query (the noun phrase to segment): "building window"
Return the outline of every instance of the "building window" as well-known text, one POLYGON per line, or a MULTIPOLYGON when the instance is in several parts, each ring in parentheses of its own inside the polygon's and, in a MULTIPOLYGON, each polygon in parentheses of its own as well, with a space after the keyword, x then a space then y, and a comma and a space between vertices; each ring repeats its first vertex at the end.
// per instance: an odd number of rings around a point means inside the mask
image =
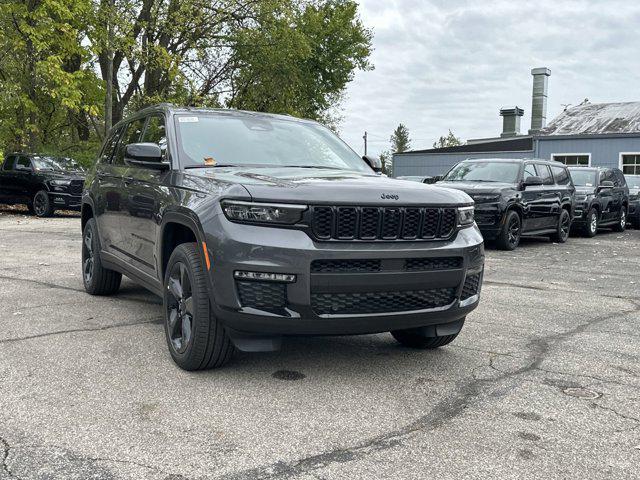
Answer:
POLYGON ((569 166, 579 166, 588 167, 590 164, 590 154, 553 154, 551 159, 569 166))
POLYGON ((640 175, 640 153, 622 153, 620 162, 621 166, 620 167, 624 174, 635 175, 640 175))

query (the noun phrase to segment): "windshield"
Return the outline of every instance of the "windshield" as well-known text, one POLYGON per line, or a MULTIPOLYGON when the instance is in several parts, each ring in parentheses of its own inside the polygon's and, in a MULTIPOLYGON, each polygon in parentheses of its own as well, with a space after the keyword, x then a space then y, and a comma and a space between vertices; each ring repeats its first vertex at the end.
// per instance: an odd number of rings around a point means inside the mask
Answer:
POLYGON ((581 169, 569 169, 573 182, 575 186, 581 186, 592 187, 597 184, 597 170, 581 169))
POLYGON ((328 129, 316 123, 261 116, 240 116, 201 114, 197 116, 177 116, 176 123, 182 165, 186 168, 223 166, 285 166, 325 168, 373 173, 361 158, 334 134, 328 129))
POLYGON ((442 180, 447 181, 489 182, 513 183, 517 183, 520 169, 520 163, 510 162, 479 162, 475 161, 473 162, 462 162, 454 167, 442 180))
POLYGON ((85 170, 76 161, 70 158, 60 157, 52 157, 36 156, 32 158, 33 165, 36 170, 43 170, 61 172, 67 172, 71 171, 82 172, 85 170))
POLYGON ((626 181, 629 188, 640 188, 640 176, 625 176, 626 181))

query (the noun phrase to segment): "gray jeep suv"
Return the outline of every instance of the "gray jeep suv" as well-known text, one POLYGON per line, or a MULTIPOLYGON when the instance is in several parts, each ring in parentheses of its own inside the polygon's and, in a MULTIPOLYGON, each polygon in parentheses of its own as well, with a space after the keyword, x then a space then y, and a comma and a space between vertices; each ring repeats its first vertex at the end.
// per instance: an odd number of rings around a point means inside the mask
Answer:
POLYGON ((116 125, 105 142, 95 167, 87 177, 82 206, 82 254, 84 287, 91 295, 115 294, 123 274, 161 296, 164 300, 165 332, 170 353, 179 367, 190 370, 218 367, 227 362, 235 348, 245 351, 277 350, 283 336, 362 334, 390 331, 400 343, 417 348, 435 348, 451 342, 461 330, 466 316, 478 305, 484 260, 483 241, 473 219, 473 202, 466 193, 380 176, 378 163, 369 157, 361 158, 329 130, 315 122, 283 116, 234 111, 192 109, 161 105, 143 110, 116 125))

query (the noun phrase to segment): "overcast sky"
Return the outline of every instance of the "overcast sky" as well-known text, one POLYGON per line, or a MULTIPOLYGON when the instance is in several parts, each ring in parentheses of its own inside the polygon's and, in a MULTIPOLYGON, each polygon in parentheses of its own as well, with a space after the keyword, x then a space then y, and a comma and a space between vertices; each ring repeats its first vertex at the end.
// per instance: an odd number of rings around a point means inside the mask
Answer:
POLYGON ((500 107, 518 105, 526 111, 521 125, 524 133, 530 126, 532 68, 546 66, 552 70, 549 85, 548 121, 563 110, 562 104, 577 104, 587 98, 592 102, 640 101, 640 3, 636 0, 614 1, 552 1, 376 0, 361 0, 360 14, 364 23, 374 31, 372 60, 375 65, 375 71, 358 73, 348 88, 340 134, 358 153, 363 153, 362 132, 369 131, 369 153, 376 154, 388 148, 390 135, 399 122, 404 123, 410 130, 413 149, 430 148, 435 140, 450 129, 462 139, 497 136, 501 130, 500 107))

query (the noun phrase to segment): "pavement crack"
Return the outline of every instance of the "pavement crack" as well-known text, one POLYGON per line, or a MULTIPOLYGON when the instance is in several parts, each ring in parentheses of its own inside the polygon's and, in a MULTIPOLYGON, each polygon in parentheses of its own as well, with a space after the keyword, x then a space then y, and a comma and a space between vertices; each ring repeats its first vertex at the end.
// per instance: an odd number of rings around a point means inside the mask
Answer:
POLYGON ((28 340, 61 335, 72 333, 98 331, 103 331, 118 328, 122 328, 155 323, 162 321, 162 317, 156 317, 138 322, 121 323, 96 327, 94 328, 81 328, 64 330, 14 338, 2 339, 0 340, 0 344, 13 343, 28 340))
POLYGON ((0 453, 1 457, 0 463, 1 471, 5 473, 9 478, 14 479, 18 479, 21 477, 16 476, 11 470, 8 464, 8 459, 11 448, 7 440, 0 436, 0 447, 2 450, 0 453))
POLYGON ((611 407, 608 407, 597 402, 591 402, 594 408, 596 408, 611 412, 620 418, 624 420, 633 422, 634 426, 629 429, 619 430, 619 432, 629 431, 640 427, 640 419, 629 415, 624 414, 611 407))
POLYGON ((54 289, 59 289, 78 292, 85 293, 84 290, 78 288, 70 287, 65 286, 43 281, 23 278, 5 275, 0 275, 0 279, 13 281, 30 283, 54 289))
POLYGON ((435 430, 464 413, 467 408, 482 397, 495 399, 505 394, 505 390, 497 394, 486 394, 487 388, 506 380, 525 375, 534 370, 538 370, 552 348, 572 337, 578 335, 593 326, 614 318, 621 318, 640 311, 640 305, 635 301, 632 308, 593 318, 562 333, 553 333, 546 336, 532 339, 527 345, 527 349, 530 353, 526 365, 511 371, 501 371, 493 365, 493 355, 489 359, 489 366, 502 374, 489 378, 475 378, 475 369, 470 376, 470 380, 459 381, 453 392, 439 402, 425 415, 420 417, 413 422, 399 429, 388 432, 351 446, 332 450, 289 462, 279 461, 271 464, 215 477, 219 480, 258 480, 287 479, 314 472, 327 466, 355 461, 367 457, 374 453, 396 447, 411 436, 435 430))

